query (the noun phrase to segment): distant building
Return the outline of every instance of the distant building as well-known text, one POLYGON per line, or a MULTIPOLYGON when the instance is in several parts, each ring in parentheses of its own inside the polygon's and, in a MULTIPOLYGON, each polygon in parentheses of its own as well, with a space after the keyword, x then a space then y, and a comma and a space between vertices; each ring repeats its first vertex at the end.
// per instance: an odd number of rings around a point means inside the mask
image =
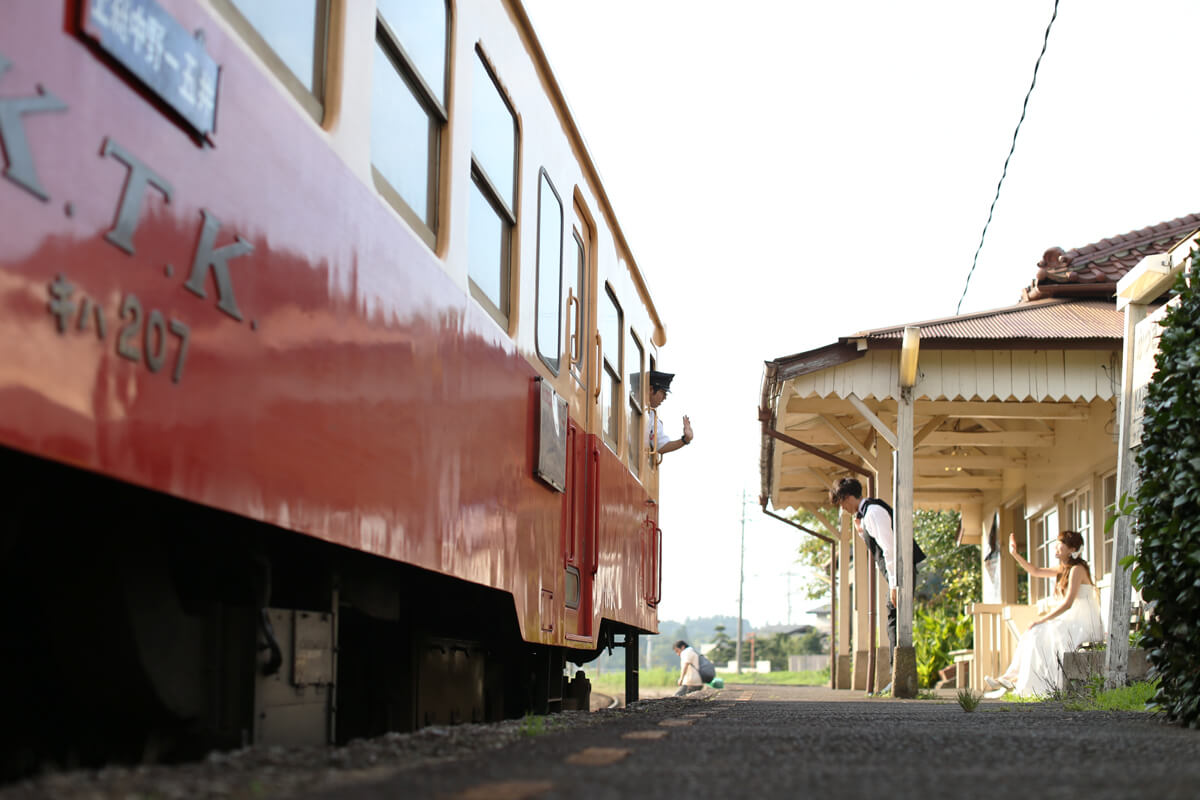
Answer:
POLYGON ((818 626, 808 625, 764 625, 755 629, 753 633, 760 638, 782 634, 787 635, 799 635, 809 633, 816 629, 818 626))

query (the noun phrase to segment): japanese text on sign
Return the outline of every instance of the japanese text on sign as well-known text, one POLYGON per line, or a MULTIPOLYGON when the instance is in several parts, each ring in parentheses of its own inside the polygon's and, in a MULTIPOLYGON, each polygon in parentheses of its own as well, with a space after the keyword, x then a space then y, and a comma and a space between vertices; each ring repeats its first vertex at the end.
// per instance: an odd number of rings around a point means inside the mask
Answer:
POLYGON ((84 31, 98 42, 101 48, 130 71, 160 98, 179 114, 203 137, 214 131, 219 67, 204 49, 203 43, 195 38, 153 0, 85 0, 81 10, 84 31))

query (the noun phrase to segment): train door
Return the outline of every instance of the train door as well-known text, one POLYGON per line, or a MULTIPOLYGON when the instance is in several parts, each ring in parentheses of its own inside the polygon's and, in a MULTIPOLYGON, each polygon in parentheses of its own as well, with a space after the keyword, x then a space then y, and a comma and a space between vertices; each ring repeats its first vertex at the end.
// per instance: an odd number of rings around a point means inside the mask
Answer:
POLYGON ((566 508, 564 531, 565 603, 565 634, 568 639, 587 640, 592 639, 593 585, 598 563, 597 537, 599 516, 598 479, 599 454, 597 437, 592 433, 597 416, 598 372, 594 342, 595 229, 585 209, 576 200, 573 210, 572 238, 564 277, 568 301, 568 353, 573 386, 570 395, 570 421, 568 427, 568 464, 566 508))

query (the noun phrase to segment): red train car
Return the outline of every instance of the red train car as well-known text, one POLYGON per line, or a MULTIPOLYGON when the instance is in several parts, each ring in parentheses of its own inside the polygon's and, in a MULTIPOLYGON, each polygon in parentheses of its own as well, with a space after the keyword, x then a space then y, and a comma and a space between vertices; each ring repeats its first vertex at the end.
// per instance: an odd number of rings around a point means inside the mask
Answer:
POLYGON ((247 742, 335 741, 417 726, 552 711, 578 700, 579 686, 563 686, 565 662, 584 663, 614 644, 636 650, 638 634, 656 632, 661 552, 655 455, 646 444, 645 371, 654 367, 666 333, 524 10, 517 0, 71 0, 11 0, 0 28, 0 460, 8 489, 0 534, 4 675, 18 696, 6 713, 5 769, 26 770, 48 755, 89 761, 143 753, 148 742, 176 753, 247 742))

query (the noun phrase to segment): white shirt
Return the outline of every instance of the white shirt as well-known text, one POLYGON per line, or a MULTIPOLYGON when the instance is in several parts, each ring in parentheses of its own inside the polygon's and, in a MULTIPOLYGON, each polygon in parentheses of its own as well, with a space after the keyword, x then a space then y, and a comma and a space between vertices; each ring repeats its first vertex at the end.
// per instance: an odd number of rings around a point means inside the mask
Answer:
MULTIPOLYGON (((878 504, 873 504, 864 511, 861 522, 864 531, 872 537, 882 550, 886 567, 888 585, 891 590, 897 588, 895 561, 895 538, 890 516, 884 507, 878 504)), ((859 509, 860 513, 867 498, 860 500, 859 509)))
POLYGON ((670 441, 665 432, 663 424, 656 410, 652 409, 649 412, 653 422, 653 430, 647 429, 647 446, 653 446, 656 451, 661 448, 670 441))
POLYGON ((689 646, 680 652, 680 657, 681 673, 683 680, 683 685, 690 686, 699 686, 703 685, 699 671, 699 656, 696 650, 689 646))

